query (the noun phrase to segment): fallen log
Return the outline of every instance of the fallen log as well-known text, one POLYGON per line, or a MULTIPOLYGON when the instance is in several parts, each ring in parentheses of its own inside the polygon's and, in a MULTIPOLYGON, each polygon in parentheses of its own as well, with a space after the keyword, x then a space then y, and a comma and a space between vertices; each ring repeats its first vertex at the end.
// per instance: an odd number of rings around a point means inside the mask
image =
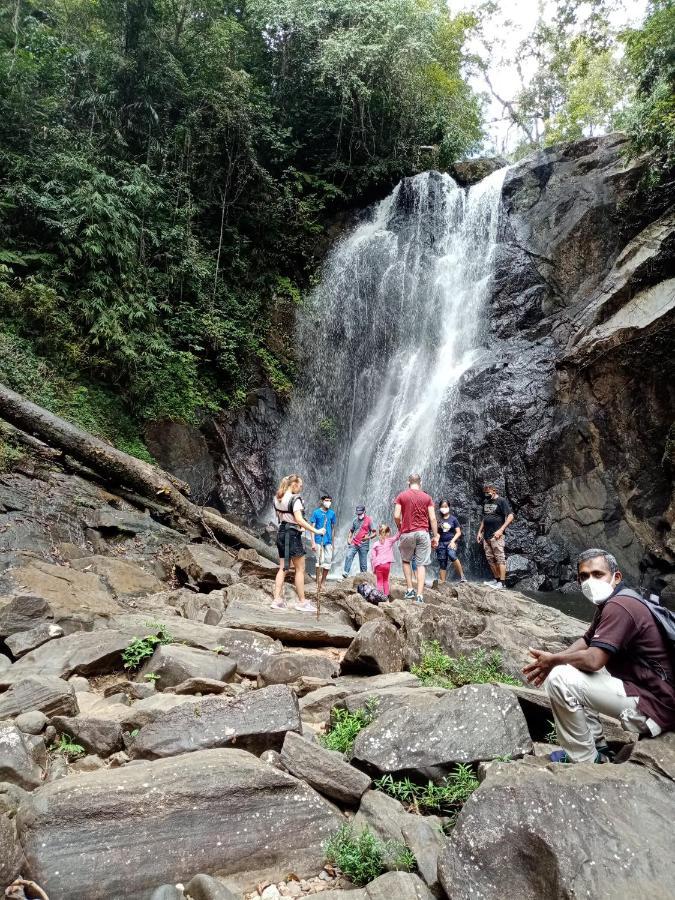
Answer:
POLYGON ((217 513, 200 507, 188 499, 182 491, 184 484, 160 468, 130 456, 21 396, 0 383, 0 417, 13 426, 64 452, 111 481, 130 488, 146 498, 168 504, 181 516, 201 529, 211 532, 229 542, 253 549, 265 558, 277 563, 277 553, 261 540, 217 513))

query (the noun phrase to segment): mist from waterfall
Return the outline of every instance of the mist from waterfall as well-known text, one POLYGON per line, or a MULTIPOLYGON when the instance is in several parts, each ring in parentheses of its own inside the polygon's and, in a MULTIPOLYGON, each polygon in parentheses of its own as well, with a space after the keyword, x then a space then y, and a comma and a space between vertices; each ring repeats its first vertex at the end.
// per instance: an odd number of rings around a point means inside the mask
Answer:
POLYGON ((332 248, 320 281, 298 314, 296 335, 301 371, 298 386, 282 427, 274 464, 278 475, 299 471, 305 479, 303 494, 310 510, 322 491, 331 492, 338 517, 337 559, 343 555, 346 534, 358 503, 364 503, 375 521, 393 523, 393 501, 411 472, 421 472, 424 488, 436 498, 448 489, 442 471, 452 443, 453 408, 460 378, 476 359, 492 274, 504 170, 498 171, 467 191, 458 187, 450 176, 431 171, 403 180, 387 198, 372 208, 367 219, 332 248))

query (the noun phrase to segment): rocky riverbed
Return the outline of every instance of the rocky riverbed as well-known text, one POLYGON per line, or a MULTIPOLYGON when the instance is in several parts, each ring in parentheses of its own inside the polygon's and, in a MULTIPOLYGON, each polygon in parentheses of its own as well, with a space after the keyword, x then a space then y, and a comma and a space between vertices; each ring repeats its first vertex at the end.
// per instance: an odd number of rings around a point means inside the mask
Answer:
MULTIPOLYGON (((433 897, 541 900, 575 897, 672 897, 673 864, 670 829, 675 808, 675 741, 672 734, 635 744, 609 720, 607 733, 623 760, 620 765, 567 767, 548 763, 544 741, 550 716, 544 695, 518 684, 470 683, 456 689, 426 684, 409 670, 420 662, 424 642, 436 641, 451 658, 498 649, 503 671, 516 680, 530 645, 558 649, 579 636, 584 624, 511 591, 498 593, 474 584, 430 590, 424 607, 403 603, 400 583, 387 606, 371 607, 355 591, 358 578, 330 585, 321 599, 321 616, 270 611, 274 567, 252 551, 210 544, 127 495, 50 461, 26 459, 15 472, 0 478, 0 883, 4 889, 20 877, 37 884, 51 900, 276 899, 321 893, 323 900, 428 900, 433 897), (358 888, 327 860, 325 844, 345 823, 408 847, 416 859, 412 872, 391 871, 358 888), (383 774, 438 783, 462 763, 482 780, 454 822, 416 812, 374 786, 383 774), (367 709, 373 714, 346 754, 328 750, 318 740, 339 711, 367 709), (138 649, 149 634, 158 640, 146 650, 138 649)), ((37 897, 34 887, 16 882, 7 897, 37 897)))

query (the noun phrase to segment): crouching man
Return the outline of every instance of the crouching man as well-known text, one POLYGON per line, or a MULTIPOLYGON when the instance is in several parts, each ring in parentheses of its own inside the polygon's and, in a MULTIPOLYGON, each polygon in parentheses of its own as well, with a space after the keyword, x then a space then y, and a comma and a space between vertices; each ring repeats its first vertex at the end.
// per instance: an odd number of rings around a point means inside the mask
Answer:
POLYGON ((674 668, 669 644, 648 606, 625 586, 615 558, 604 550, 593 549, 583 552, 578 559, 578 579, 584 596, 597 607, 595 616, 585 635, 560 654, 530 649, 534 661, 523 669, 528 681, 537 686, 543 684, 550 699, 559 742, 564 752, 550 755, 553 760, 564 762, 606 762, 608 749, 599 718, 602 714, 618 719, 625 730, 652 737, 675 728, 675 685, 674 668))

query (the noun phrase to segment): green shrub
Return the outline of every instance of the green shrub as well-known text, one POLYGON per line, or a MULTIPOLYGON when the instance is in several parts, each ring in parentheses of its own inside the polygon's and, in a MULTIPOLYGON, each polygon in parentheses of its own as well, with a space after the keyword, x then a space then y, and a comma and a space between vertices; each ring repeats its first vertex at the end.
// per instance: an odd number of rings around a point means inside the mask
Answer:
POLYGON ((403 871, 412 871, 416 865, 416 860, 409 848, 398 842, 381 843, 367 827, 359 833, 350 825, 344 825, 323 845, 327 860, 338 868, 357 886, 365 885, 379 876, 388 868, 403 871))
POLYGON ((479 650, 468 656, 450 657, 442 649, 438 641, 422 643, 422 659, 419 664, 412 667, 411 671, 426 685, 453 689, 467 684, 488 683, 497 682, 515 685, 522 684, 519 680, 505 673, 502 669, 501 655, 496 651, 489 653, 479 650))
POLYGON ((143 638, 134 637, 122 653, 122 657, 125 669, 136 670, 144 660, 152 656, 157 645, 162 644, 169 644, 173 642, 173 638, 164 625, 154 622, 145 622, 146 626, 153 630, 143 638))
POLYGON ((76 759, 81 756, 85 755, 85 750, 83 746, 73 741, 73 740, 68 734, 62 734, 58 743, 54 745, 52 749, 66 757, 67 760, 76 759))
POLYGON ((407 805, 410 810, 419 813, 435 813, 456 816, 470 795, 478 787, 479 782, 470 766, 459 764, 454 771, 444 778, 439 785, 430 781, 425 785, 416 784, 408 778, 396 780, 390 775, 385 775, 374 782, 375 787, 407 805))
POLYGON ((352 712, 338 708, 334 709, 332 715, 332 725, 330 730, 319 739, 325 748, 345 753, 351 751, 355 740, 360 731, 372 722, 377 708, 377 702, 376 698, 370 698, 366 703, 366 707, 352 712))

